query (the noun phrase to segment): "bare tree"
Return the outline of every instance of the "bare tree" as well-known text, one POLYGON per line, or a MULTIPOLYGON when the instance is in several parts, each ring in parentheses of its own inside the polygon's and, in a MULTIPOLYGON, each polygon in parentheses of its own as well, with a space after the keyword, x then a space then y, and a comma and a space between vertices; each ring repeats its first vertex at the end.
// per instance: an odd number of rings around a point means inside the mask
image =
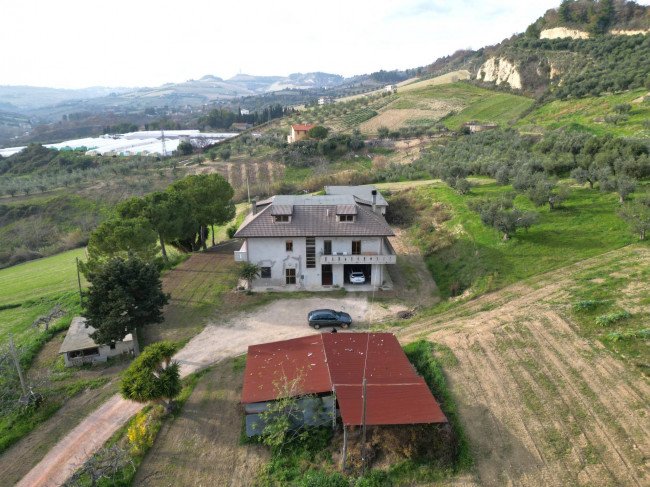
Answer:
POLYGON ((87 486, 89 482, 92 487, 95 487, 101 479, 110 479, 115 480, 117 474, 124 468, 129 466, 135 471, 135 467, 129 453, 118 445, 103 448, 90 457, 86 462, 82 464, 74 474, 64 483, 62 487, 78 487, 87 486))

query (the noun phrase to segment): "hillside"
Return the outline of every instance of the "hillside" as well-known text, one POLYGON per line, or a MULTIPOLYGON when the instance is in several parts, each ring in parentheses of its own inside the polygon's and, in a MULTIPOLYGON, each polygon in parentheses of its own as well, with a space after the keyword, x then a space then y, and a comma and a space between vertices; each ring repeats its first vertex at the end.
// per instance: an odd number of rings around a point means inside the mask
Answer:
POLYGON ((382 90, 366 96, 345 98, 334 104, 311 108, 297 113, 287 119, 288 123, 322 124, 336 131, 350 131, 358 128, 363 134, 376 135, 379 127, 385 127, 392 131, 396 131, 402 128, 419 128, 425 130, 431 129, 439 123, 443 123, 448 129, 457 130, 462 123, 473 120, 484 123, 490 122, 505 125, 515 122, 521 114, 532 106, 534 100, 526 97, 492 91, 457 81, 466 77, 468 72, 458 71, 435 78, 400 84, 396 93, 390 93, 382 90))

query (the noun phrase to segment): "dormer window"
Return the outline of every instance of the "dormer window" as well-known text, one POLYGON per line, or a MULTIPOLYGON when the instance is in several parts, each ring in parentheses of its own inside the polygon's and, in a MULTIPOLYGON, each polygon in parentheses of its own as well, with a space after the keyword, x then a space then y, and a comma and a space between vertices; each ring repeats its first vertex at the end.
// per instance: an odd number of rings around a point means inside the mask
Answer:
POLYGON ((336 210, 337 221, 340 222, 348 222, 346 223, 354 222, 357 214, 357 209, 356 205, 337 205, 336 210))
POLYGON ((275 223, 287 223, 291 222, 291 218, 293 211, 293 205, 273 205, 271 209, 271 214, 275 223))

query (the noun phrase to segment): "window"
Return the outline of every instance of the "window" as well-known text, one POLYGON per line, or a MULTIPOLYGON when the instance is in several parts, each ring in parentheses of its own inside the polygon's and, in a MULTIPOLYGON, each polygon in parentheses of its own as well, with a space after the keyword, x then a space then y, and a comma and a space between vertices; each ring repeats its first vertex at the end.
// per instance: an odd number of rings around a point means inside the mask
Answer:
POLYGON ((286 251, 288 252, 293 251, 293 241, 291 240, 287 240, 286 243, 286 251))
POLYGON ((306 239, 306 268, 316 268, 316 255, 315 238, 311 237, 306 239))
POLYGON ((354 215, 339 215, 339 222, 354 222, 354 215))
POLYGON ((329 240, 325 240, 324 243, 324 255, 331 255, 332 253, 332 242, 329 240))
POLYGON ((352 255, 360 255, 361 253, 361 241, 352 241, 352 255))
POLYGON ((110 344, 110 350, 114 350, 116 349, 116 345, 114 342, 110 344))
POLYGON ((260 267, 260 277, 263 278, 271 278, 271 267, 260 267))
POLYGON ((290 220, 290 216, 288 215, 275 215, 274 218, 274 222, 289 222, 290 220))
POLYGON ((296 269, 286 269, 285 273, 286 279, 286 283, 287 285, 292 284, 296 284, 296 269))

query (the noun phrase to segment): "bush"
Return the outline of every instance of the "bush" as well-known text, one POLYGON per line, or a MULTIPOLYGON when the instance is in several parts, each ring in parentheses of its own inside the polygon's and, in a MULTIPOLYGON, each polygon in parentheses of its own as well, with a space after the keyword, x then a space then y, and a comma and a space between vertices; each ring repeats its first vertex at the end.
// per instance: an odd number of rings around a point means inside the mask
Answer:
POLYGON ((612 313, 607 315, 603 315, 596 318, 596 324, 602 326, 608 326, 616 323, 624 319, 631 317, 630 313, 626 311, 622 311, 624 312, 612 313))
POLYGON ((339 473, 327 474, 320 471, 310 470, 294 484, 297 487, 349 487, 348 481, 342 476, 339 473))

